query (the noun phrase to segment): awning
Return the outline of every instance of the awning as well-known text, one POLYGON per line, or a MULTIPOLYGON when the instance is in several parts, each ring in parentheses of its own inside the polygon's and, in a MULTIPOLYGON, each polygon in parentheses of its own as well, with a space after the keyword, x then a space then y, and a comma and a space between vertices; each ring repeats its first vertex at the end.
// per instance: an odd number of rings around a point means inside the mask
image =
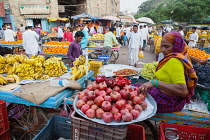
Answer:
POLYGON ((70 19, 66 18, 46 18, 50 21, 56 21, 60 20, 61 21, 66 21, 70 19))
POLYGON ((34 19, 45 19, 49 17, 49 15, 25 15, 24 14, 25 18, 34 19))

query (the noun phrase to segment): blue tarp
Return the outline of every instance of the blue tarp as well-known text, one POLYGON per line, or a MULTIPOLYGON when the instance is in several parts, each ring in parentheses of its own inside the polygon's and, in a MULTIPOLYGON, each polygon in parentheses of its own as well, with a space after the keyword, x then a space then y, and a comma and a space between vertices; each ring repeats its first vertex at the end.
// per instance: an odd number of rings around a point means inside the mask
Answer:
POLYGON ((94 20, 103 19, 101 18, 95 17, 91 17, 91 15, 90 14, 82 13, 83 14, 73 16, 73 19, 86 18, 90 18, 88 19, 94 20))

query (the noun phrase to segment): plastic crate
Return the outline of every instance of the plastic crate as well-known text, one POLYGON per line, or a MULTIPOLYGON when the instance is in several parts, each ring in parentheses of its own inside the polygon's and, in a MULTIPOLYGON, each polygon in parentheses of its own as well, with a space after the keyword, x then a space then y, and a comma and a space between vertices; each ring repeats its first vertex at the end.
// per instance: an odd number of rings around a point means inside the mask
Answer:
POLYGON ((72 119, 71 132, 72 135, 71 140, 79 140, 83 139, 88 140, 123 140, 126 138, 127 130, 127 126, 121 126, 125 128, 118 128, 110 126, 103 125, 98 123, 87 120, 83 118, 74 111, 71 115, 72 119))
POLYGON ((53 116, 48 122, 46 126, 32 139, 35 140, 53 140, 57 139, 56 140, 60 138, 61 137, 66 139, 70 139, 71 133, 71 119, 69 118, 67 118, 59 116, 53 116))
POLYGON ((98 55, 98 58, 103 60, 105 66, 106 64, 107 66, 109 59, 108 55, 98 55))
POLYGON ((143 126, 139 125, 129 124, 128 126, 127 137, 126 135, 126 140, 146 140, 145 134, 145 130, 143 126))
POLYGON ((98 73, 100 73, 100 67, 104 66, 103 65, 102 61, 91 61, 89 62, 90 66, 90 71, 91 69, 94 73, 93 77, 94 76, 97 76, 98 73))
POLYGON ((10 140, 10 131, 8 129, 7 131, 0 135, 0 140, 10 140))
POLYGON ((165 137, 165 128, 173 128, 178 129, 178 133, 179 137, 180 140, 182 139, 183 140, 210 140, 210 128, 206 128, 190 126, 177 124, 167 123, 160 123, 160 132, 159 130, 160 135, 158 136, 160 136, 160 140, 170 140, 166 138, 165 137))
POLYGON ((6 106, 6 102, 1 100, 0 101, 0 135, 1 135, 6 132, 9 128, 8 115, 6 106))

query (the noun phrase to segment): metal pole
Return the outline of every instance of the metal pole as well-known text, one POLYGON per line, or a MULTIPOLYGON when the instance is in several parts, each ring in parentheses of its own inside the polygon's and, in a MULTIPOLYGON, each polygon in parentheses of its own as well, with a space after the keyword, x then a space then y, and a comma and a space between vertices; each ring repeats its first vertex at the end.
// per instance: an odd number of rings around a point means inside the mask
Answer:
POLYGON ((88 60, 89 62, 88 57, 88 48, 85 49, 86 61, 86 76, 85 83, 84 87, 86 88, 88 83, 88 70, 89 72, 88 67, 88 60))

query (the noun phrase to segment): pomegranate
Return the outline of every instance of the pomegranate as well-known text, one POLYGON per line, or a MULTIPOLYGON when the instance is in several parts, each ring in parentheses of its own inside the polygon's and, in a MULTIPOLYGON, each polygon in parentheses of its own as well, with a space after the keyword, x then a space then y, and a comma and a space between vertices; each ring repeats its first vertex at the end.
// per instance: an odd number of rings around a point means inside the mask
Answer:
POLYGON ((113 90, 117 92, 119 92, 120 91, 120 87, 119 86, 115 86, 113 90))
POLYGON ((93 90, 92 85, 89 85, 88 84, 87 89, 92 90, 93 90))
POLYGON ((129 111, 133 109, 132 105, 128 104, 127 105, 126 103, 125 108, 129 110, 129 111))
POLYGON ((140 104, 142 101, 140 97, 139 96, 135 96, 133 99, 133 103, 136 104, 140 104))
POLYGON ((130 100, 133 100, 134 97, 138 95, 137 91, 134 91, 130 92, 131 97, 130 95, 130 100))
POLYGON ((97 89, 99 85, 95 82, 97 81, 94 81, 92 84, 92 89, 95 90, 97 89))
POLYGON ((99 106, 101 106, 104 101, 104 98, 101 96, 99 96, 94 99, 94 103, 99 106))
POLYGON ((107 86, 105 82, 101 82, 100 84, 99 82, 99 85, 98 89, 101 90, 106 90, 107 88, 107 86))
POLYGON ((144 101, 143 100, 141 104, 140 104, 144 111, 147 107, 147 103, 144 101))
POLYGON ((133 120, 133 117, 131 113, 127 112, 126 111, 123 115, 122 113, 122 120, 125 122, 129 122, 133 120))
POLYGON ((90 118, 94 118, 95 116, 95 110, 93 109, 88 109, 85 114, 86 114, 86 116, 90 118))
POLYGON ((140 106, 142 105, 136 104, 134 107, 134 109, 140 112, 140 114, 143 110, 144 109, 140 106))
POLYGON ((81 109, 83 105, 87 104, 82 100, 78 100, 76 103, 76 107, 81 109))
POLYGON ((86 103, 90 106, 92 106, 94 103, 94 101, 90 100, 86 103))
POLYGON ((82 97, 82 99, 84 102, 88 102, 87 96, 83 96, 85 97, 82 97))
POLYGON ((90 100, 94 100, 96 96, 94 92, 95 91, 89 91, 87 94, 87 99, 90 100))
POLYGON ((133 115, 133 119, 134 119, 138 118, 139 114, 140 114, 140 112, 134 109, 133 109, 129 112, 133 115))
POLYGON ((106 92, 103 90, 99 92, 99 96, 105 97, 106 96, 106 92))
POLYGON ((116 107, 116 103, 112 103, 112 107, 116 107))
POLYGON ((111 96, 106 96, 105 95, 104 100, 107 101, 111 102, 112 101, 111 96))
POLYGON ((114 114, 115 113, 119 113, 119 111, 116 107, 112 107, 110 111, 110 112, 114 114))
POLYGON ((129 112, 129 110, 125 108, 124 108, 120 110, 120 113, 123 114, 127 112, 129 112))
POLYGON ((96 76, 95 79, 96 79, 96 83, 98 83, 98 84, 105 81, 106 80, 106 76, 96 76))
POLYGON ((132 92, 132 90, 131 86, 127 85, 125 85, 123 89, 128 90, 126 91, 132 92))
POLYGON ((127 102, 126 103, 131 105, 132 106, 133 106, 133 102, 131 100, 127 100, 127 102))
POLYGON ((90 106, 87 104, 86 104, 82 106, 81 111, 85 114, 88 109, 90 109, 90 106))
POLYGON ((144 101, 146 97, 142 94, 137 95, 140 97, 142 101, 144 101))
POLYGON ((104 112, 106 113, 103 113, 102 118, 104 121, 104 122, 108 123, 112 122, 113 118, 113 117, 112 113, 108 112, 104 112))
POLYGON ((138 91, 138 88, 136 87, 135 86, 134 91, 138 91))
POLYGON ((103 109, 99 108, 96 110, 96 117, 100 119, 102 118, 102 116, 104 113, 103 109))
POLYGON ((91 107, 91 109, 97 110, 99 107, 95 104, 94 103, 91 107))
POLYGON ((130 92, 127 91, 123 89, 123 90, 120 91, 119 93, 120 93, 122 98, 127 100, 130 99, 131 95, 130 92))
POLYGON ((121 97, 120 93, 113 91, 110 95, 113 101, 118 101, 121 97))
POLYGON ((85 92, 86 95, 90 90, 89 89, 86 89, 82 92, 85 92))
POLYGON ((111 103, 109 101, 105 101, 101 104, 103 105, 101 106, 104 111, 110 111, 112 106, 111 107, 111 103))
POLYGON ((113 90, 111 88, 107 88, 106 93, 109 95, 113 90))
POLYGON ((99 96, 100 94, 99 95, 100 91, 101 90, 97 89, 93 92, 97 95, 95 96, 99 96))
POLYGON ((121 109, 125 107, 126 102, 124 100, 120 100, 118 101, 117 101, 115 105, 117 107, 115 108, 121 109))
POLYGON ((82 91, 82 93, 81 91, 78 95, 78 98, 81 99, 88 94, 86 94, 86 93, 82 91))
POLYGON ((120 113, 114 113, 114 117, 113 117, 116 122, 121 122, 122 116, 122 114, 120 113))

